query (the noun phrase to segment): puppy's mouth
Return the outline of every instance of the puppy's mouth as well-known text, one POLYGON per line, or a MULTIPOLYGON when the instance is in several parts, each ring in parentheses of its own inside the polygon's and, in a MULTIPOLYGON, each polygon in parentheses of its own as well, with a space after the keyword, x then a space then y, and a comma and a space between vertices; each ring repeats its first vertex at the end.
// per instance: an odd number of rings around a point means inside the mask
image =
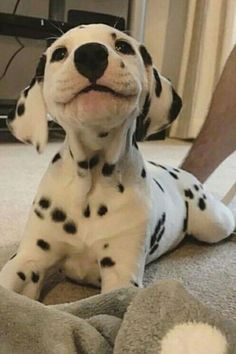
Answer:
POLYGON ((80 91, 77 95, 77 96, 88 93, 92 91, 94 91, 111 94, 112 96, 122 98, 131 98, 135 96, 134 94, 125 94, 115 91, 107 86, 96 84, 91 84, 80 91))

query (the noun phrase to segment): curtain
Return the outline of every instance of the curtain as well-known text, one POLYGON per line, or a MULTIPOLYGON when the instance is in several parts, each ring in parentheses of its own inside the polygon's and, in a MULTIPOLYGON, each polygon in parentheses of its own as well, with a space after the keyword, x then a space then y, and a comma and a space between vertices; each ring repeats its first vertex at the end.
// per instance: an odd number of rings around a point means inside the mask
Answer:
POLYGON ((170 137, 189 139, 196 138, 206 117, 213 91, 218 80, 226 60, 234 44, 236 16, 236 0, 167 0, 148 0, 146 24, 146 38, 153 48, 155 55, 155 60, 161 72, 172 80, 178 92, 183 99, 183 108, 179 117, 172 127, 169 133, 170 137), (162 31, 155 33, 155 38, 158 38, 158 43, 153 42, 153 38, 150 37, 150 25, 158 30, 158 26, 155 22, 155 18, 151 15, 155 8, 158 9, 158 3, 161 9, 165 6, 165 11, 161 11, 156 18, 156 22, 161 16, 162 31), (159 53, 155 52, 157 47, 162 49, 159 53))

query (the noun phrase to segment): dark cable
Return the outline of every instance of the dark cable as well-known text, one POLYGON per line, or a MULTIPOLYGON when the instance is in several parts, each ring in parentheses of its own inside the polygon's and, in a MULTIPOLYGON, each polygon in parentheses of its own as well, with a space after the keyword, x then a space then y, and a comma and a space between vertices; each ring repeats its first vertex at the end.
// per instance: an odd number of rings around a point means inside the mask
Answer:
POLYGON ((20 48, 17 49, 10 58, 5 68, 3 73, 0 77, 0 80, 2 80, 5 76, 11 64, 14 59, 18 54, 19 53, 23 50, 24 46, 16 36, 15 38, 20 45, 20 48))
MULTIPOLYGON (((24 46, 20 40, 16 37, 15 38, 16 40, 20 46, 21 47, 17 49, 10 58, 1 76, 0 75, 0 80, 2 80, 5 76, 11 64, 14 59, 24 48, 24 46)), ((13 11, 13 14, 15 14, 17 10, 19 4, 21 0, 17 0, 13 11)))
POLYGON ((17 0, 15 6, 13 10, 13 13, 11 14, 15 14, 17 10, 19 4, 21 0, 17 0))

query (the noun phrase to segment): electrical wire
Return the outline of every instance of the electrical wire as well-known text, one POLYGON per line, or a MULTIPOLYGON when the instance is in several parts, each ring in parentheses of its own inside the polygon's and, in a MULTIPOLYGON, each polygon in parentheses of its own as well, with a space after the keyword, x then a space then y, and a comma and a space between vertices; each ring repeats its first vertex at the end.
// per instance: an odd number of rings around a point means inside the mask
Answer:
POLYGON ((0 77, 0 81, 1 80, 5 77, 10 66, 15 57, 25 48, 21 41, 16 37, 15 36, 16 41, 20 44, 20 48, 17 49, 10 58, 4 70, 4 71, 0 77))
POLYGON ((16 14, 17 9, 21 0, 17 0, 14 8, 12 14, 16 14))
MULTIPOLYGON (((15 37, 15 39, 18 43, 20 46, 13 54, 10 58, 1 76, 0 77, 0 81, 5 77, 10 66, 15 57, 22 51, 25 47, 21 41, 20 41, 18 37, 15 37)), ((21 0, 17 0, 15 6, 13 10, 13 16, 16 12, 18 7, 21 0)))

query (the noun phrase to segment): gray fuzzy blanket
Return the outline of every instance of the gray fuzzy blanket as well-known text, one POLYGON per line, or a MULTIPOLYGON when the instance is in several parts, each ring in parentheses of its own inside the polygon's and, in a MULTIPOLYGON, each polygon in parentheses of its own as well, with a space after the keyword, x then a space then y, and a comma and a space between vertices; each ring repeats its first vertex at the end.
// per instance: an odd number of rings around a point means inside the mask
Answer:
MULTIPOLYGON (((208 299, 212 299, 216 312, 195 299, 180 283, 174 280, 160 280, 145 289, 128 288, 119 290, 103 295, 94 295, 98 291, 62 281, 54 287, 55 283, 59 281, 58 277, 51 278, 47 283, 47 287, 44 291, 44 304, 29 299, 0 287, 0 354, 106 354, 110 353, 123 354, 236 354, 236 322, 232 320, 235 306, 235 292, 231 292, 235 286, 235 273, 231 270, 235 265, 235 237, 228 242, 212 247, 188 243, 149 267, 146 272, 146 281, 156 274, 164 278, 170 274, 185 283, 190 280, 189 274, 196 268, 194 283, 187 284, 187 289, 196 294, 197 290, 201 293, 203 302, 207 304, 203 297, 207 295, 204 289, 204 282, 210 282, 214 280, 215 288, 213 287, 208 299), (231 263, 231 268, 220 273, 216 265, 224 262, 221 254, 226 250, 231 263), (207 279, 204 274, 204 268, 208 266, 210 253, 214 261, 207 279), (216 300, 229 293, 230 304, 225 301, 218 305, 216 300), (228 315, 227 319, 222 316, 222 307, 228 315), (56 305, 48 305, 67 301, 73 302, 56 305), (222 282, 228 282, 228 289, 222 286, 222 282), (222 288, 222 292, 217 294, 217 286, 222 288), (77 300, 87 296, 91 297, 81 300, 77 300), (156 266, 158 266, 158 272, 154 272, 156 266)), ((0 250, 0 268, 4 263, 14 250, 14 246, 0 250)))
MULTIPOLYGON (((46 306, 22 296, 0 288, 0 316, 1 320, 0 327, 0 354, 72 354, 76 353, 83 354, 147 354, 168 353, 163 349, 170 330, 184 324, 196 326, 196 323, 204 324, 211 330, 216 330, 216 336, 210 345, 213 349, 215 344, 222 337, 226 343, 223 349, 219 347, 212 351, 207 351, 208 354, 234 354, 236 349, 236 340, 235 335, 236 323, 222 318, 206 308, 197 301, 178 283, 174 281, 162 281, 146 289, 122 289, 108 294, 95 296, 69 304, 46 306)), ((186 342, 186 351, 179 352, 189 354, 194 353, 186 342)))

